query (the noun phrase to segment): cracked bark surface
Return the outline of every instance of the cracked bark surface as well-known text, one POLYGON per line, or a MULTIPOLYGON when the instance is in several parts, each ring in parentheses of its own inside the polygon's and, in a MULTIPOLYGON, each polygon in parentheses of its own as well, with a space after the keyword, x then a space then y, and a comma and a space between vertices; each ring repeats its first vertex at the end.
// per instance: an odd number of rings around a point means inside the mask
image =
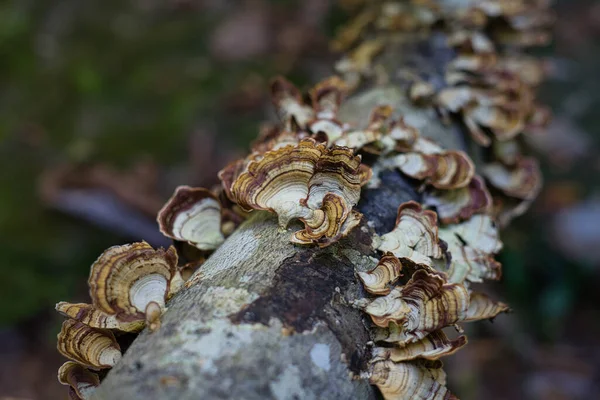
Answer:
MULTIPOLYGON (((92 399, 345 399, 377 399, 380 395, 367 381, 358 377, 370 356, 371 324, 365 314, 350 306, 349 302, 365 294, 354 272, 373 268, 376 253, 370 245, 373 232, 383 233, 393 228, 398 205, 409 200, 419 200, 419 195, 412 184, 397 172, 389 171, 381 174, 382 184, 379 189, 363 189, 358 209, 364 214, 363 221, 348 237, 325 249, 295 246, 289 242, 293 226, 284 231, 278 228, 276 217, 265 212, 256 212, 225 241, 192 278, 198 282, 177 294, 169 303, 160 329, 153 333, 143 331, 93 394, 92 399)), ((396 115, 404 115, 427 137, 434 139, 448 149, 463 148, 464 140, 458 126, 444 126, 431 108, 415 108, 406 97, 406 88, 392 78, 388 84, 367 88, 344 102, 340 113, 343 120, 364 125, 372 108, 380 103, 393 105, 396 115)), ((388 49, 384 63, 388 71, 396 71, 403 65, 441 75, 449 49, 439 47, 439 37, 416 39, 388 49)))

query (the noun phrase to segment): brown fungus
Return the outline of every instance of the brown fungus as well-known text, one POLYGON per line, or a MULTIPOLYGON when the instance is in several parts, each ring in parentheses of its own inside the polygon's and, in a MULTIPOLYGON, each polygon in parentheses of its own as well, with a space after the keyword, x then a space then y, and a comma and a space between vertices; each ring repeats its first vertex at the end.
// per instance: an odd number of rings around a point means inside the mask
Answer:
POLYGON ((144 242, 112 247, 105 251, 92 266, 88 282, 93 306, 98 310, 109 315, 115 315, 118 320, 126 322, 144 321, 149 317, 155 318, 155 308, 165 309, 166 300, 182 287, 183 281, 177 269, 177 255, 175 248, 171 246, 168 250, 161 249, 155 250, 148 244, 144 242))
POLYGON ((99 310, 90 304, 82 303, 76 303, 60 302, 56 304, 55 309, 61 314, 66 317, 71 318, 91 327, 103 329, 114 329, 127 332, 136 332, 144 328, 145 320, 123 321, 119 320, 115 314, 107 314, 99 310))
POLYGON ((449 339, 442 329, 431 333, 420 340, 409 344, 403 347, 380 347, 374 348, 373 353, 372 362, 387 360, 395 362, 409 361, 414 359, 421 358, 431 360, 436 360, 441 357, 453 354, 467 344, 467 340, 466 336, 462 335, 453 340, 449 339))
POLYGON ((116 364, 122 356, 120 348, 112 332, 112 331, 93 328, 71 319, 63 321, 62 329, 57 338, 57 350, 64 356, 88 368, 96 370, 110 368, 116 364))
POLYGON ((491 212, 492 198, 482 178, 478 176, 474 176, 467 187, 451 190, 428 190, 424 192, 423 205, 430 207, 434 207, 441 223, 446 224, 456 223, 468 219, 474 214, 491 212))
POLYGON ((314 118, 314 112, 312 108, 304 103, 301 92, 296 87, 293 83, 282 77, 276 77, 271 84, 271 97, 277 113, 281 121, 284 123, 285 129, 291 130, 292 121, 304 128, 308 122, 314 118))
POLYGON ((501 264, 494 259, 494 255, 502 249, 502 243, 499 238, 498 228, 488 215, 475 215, 462 223, 449 225, 440 228, 439 233, 440 238, 446 242, 448 251, 451 255, 451 264, 447 273, 450 282, 457 282, 461 283, 467 280, 471 282, 481 282, 485 279, 498 280, 501 276, 501 264))
POLYGON ((99 378, 97 374, 89 370, 80 364, 71 361, 67 361, 58 369, 58 380, 61 384, 70 386, 69 393, 72 400, 88 400, 100 382, 99 378))
POLYGON ((221 205, 216 196, 206 189, 200 188, 192 188, 188 186, 179 186, 173 195, 160 211, 157 218, 160 230, 165 236, 181 241, 185 241, 201 250, 214 250, 225 240, 221 229, 222 215, 221 205))
POLYGON ((382 251, 386 252, 390 252, 397 257, 406 257, 419 264, 432 265, 431 258, 440 258, 442 255, 442 250, 439 245, 437 221, 437 215, 432 210, 423 210, 421 205, 413 201, 409 201, 399 206, 397 216, 395 228, 390 232, 381 237, 381 242, 377 248, 382 251))
POLYGON ((421 399, 422 400, 446 400, 457 399, 448 390, 445 385, 446 381, 446 376, 442 368, 441 363, 430 364, 418 361, 394 363, 392 360, 374 362, 370 367, 370 383, 378 387, 385 400, 421 399))
POLYGON ((494 186, 508 196, 524 200, 532 200, 537 196, 541 188, 542 182, 542 177, 537 160, 527 157, 523 157, 516 162, 514 166, 508 167, 498 162, 494 162, 486 165, 483 169, 484 175, 493 187, 494 186))
POLYGON ((399 329, 398 338, 400 344, 418 341, 430 333, 444 327, 450 326, 465 318, 469 303, 469 296, 465 287, 459 284, 447 284, 443 276, 427 270, 417 270, 406 285, 394 288, 388 295, 376 298, 365 307, 365 311, 371 318, 376 325, 384 328, 394 323, 399 329))
POLYGON ((495 318, 498 314, 510 311, 510 308, 505 304, 501 302, 497 302, 491 299, 486 294, 475 292, 471 292, 470 297, 469 306, 466 317, 463 321, 467 322, 495 318))
POLYGON ((361 186, 370 175, 366 166, 361 166, 360 157, 354 155, 350 149, 339 147, 327 148, 311 139, 305 139, 294 146, 288 146, 269 152, 249 163, 245 171, 238 176, 231 186, 231 192, 235 202, 247 210, 265 210, 278 214, 280 227, 285 228, 292 219, 299 219, 305 223, 305 229, 293 235, 293 242, 298 243, 316 243, 323 246, 333 243, 355 226, 361 215, 351 209, 359 200, 361 186))
POLYGON ((399 259, 391 253, 385 253, 379 261, 376 267, 367 272, 358 272, 358 275, 366 290, 371 294, 382 295, 388 294, 391 290, 390 285, 396 282, 402 275, 401 271, 403 266, 399 259))

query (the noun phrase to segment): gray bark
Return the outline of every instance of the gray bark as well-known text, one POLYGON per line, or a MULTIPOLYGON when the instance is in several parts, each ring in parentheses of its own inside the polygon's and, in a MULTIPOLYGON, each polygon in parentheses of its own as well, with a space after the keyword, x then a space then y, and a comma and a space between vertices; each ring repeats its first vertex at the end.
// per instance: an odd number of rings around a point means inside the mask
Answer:
MULTIPOLYGON (((358 209, 364 213, 363 223, 345 239, 325 249, 294 246, 289 241, 291 233, 300 226, 291 226, 285 231, 278 228, 275 217, 264 212, 256 212, 213 254, 192 279, 197 279, 197 284, 177 294, 170 302, 162 320, 162 327, 156 332, 143 331, 93 395, 94 399, 356 399, 376 399, 380 394, 357 374, 364 370, 371 353, 367 343, 371 340, 370 323, 362 312, 350 306, 349 301, 365 296, 354 272, 373 268, 377 255, 371 247, 372 234, 387 232, 393 227, 398 205, 410 199, 419 200, 420 194, 396 172, 385 172, 379 189, 364 190, 358 209)), ((346 101, 341 112, 343 120, 364 124, 372 108, 378 104, 391 104, 426 136, 436 140, 448 148, 461 148, 462 138, 457 128, 444 126, 431 108, 416 109, 406 98, 404 89, 391 72, 389 84, 365 91, 346 101)), ((397 66, 408 64, 433 74, 443 72, 443 65, 434 64, 436 49, 435 40, 431 39, 417 46, 404 44, 387 52, 388 71, 397 71, 397 66), (420 67, 424 62, 430 68, 420 67)))

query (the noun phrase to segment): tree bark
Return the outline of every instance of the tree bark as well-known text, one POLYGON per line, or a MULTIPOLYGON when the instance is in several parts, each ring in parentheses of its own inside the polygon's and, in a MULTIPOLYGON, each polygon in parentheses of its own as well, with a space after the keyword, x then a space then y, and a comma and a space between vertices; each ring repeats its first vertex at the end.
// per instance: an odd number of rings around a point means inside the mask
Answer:
MULTIPOLYGON (((364 214, 363 221, 346 239, 324 249, 295 246, 289 242, 294 225, 285 231, 278 228, 275 216, 264 212, 256 212, 227 239, 192 278, 195 284, 179 293, 170 301, 160 329, 153 333, 143 331, 93 394, 93 399, 333 399, 375 399, 381 395, 360 374, 370 357, 371 324, 366 315, 351 306, 351 301, 365 295, 354 273, 373 268, 377 256, 371 245, 373 232, 384 233, 393 228, 398 206, 408 200, 420 200, 420 195, 406 179, 396 172, 389 171, 381 174, 382 184, 378 189, 363 189, 359 210, 364 214)), ((372 108, 379 104, 391 104, 397 114, 409 117, 409 122, 421 130, 422 135, 433 139, 450 149, 463 148, 465 142, 458 126, 444 126, 432 108, 417 108, 406 98, 406 88, 396 77, 404 65, 442 78, 445 64, 451 52, 437 37, 415 38, 386 49, 383 60, 389 79, 385 85, 372 85, 344 102, 341 112, 341 120, 364 125, 372 108)))

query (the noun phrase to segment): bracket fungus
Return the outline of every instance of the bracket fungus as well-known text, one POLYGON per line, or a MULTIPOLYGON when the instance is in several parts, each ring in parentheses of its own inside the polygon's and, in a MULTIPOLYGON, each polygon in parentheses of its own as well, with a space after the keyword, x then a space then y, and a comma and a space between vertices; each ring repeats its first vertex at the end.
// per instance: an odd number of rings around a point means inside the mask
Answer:
POLYGON ((285 228, 292 219, 300 219, 305 225, 305 229, 295 233, 292 238, 293 243, 306 244, 315 243, 325 247, 348 233, 360 221, 360 214, 352 209, 359 199, 361 187, 370 176, 368 167, 361 165, 361 156, 355 156, 350 149, 339 147, 328 148, 311 139, 304 139, 297 144, 266 152, 263 156, 249 162, 244 171, 231 183, 230 192, 235 202, 246 210, 265 210, 278 214, 280 228, 285 228))
POLYGON ((464 320, 465 322, 482 320, 495 318, 498 314, 510 311, 510 308, 505 304, 501 302, 496 302, 483 293, 475 292, 471 292, 467 314, 464 320))
POLYGON ((93 328, 112 329, 129 332, 135 332, 141 330, 147 322, 152 322, 154 327, 158 326, 157 320, 165 307, 165 301, 183 286, 183 280, 177 268, 177 253, 172 245, 168 250, 161 249, 155 250, 147 243, 141 242, 128 245, 114 246, 105 251, 92 266, 88 282, 92 304, 59 302, 56 306, 56 310, 65 316, 83 323, 93 328))
POLYGON ((482 178, 478 176, 474 176, 467 187, 450 190, 425 190, 423 197, 423 204, 428 207, 434 207, 441 223, 445 224, 456 223, 468 219, 475 214, 482 213, 488 213, 492 205, 492 198, 482 178))
POLYGON ((520 159, 512 166, 508 167, 498 162, 487 164, 483 169, 484 174, 492 186, 496 187, 508 196, 524 200, 531 200, 535 198, 541 189, 542 182, 541 173, 536 159, 524 157, 520 159))
POLYGON ((114 335, 111 331, 93 328, 74 320, 68 319, 63 322, 61 331, 58 335, 57 348, 60 353, 66 357, 88 368, 96 370, 110 368, 116 364, 120 359, 122 354, 114 335))
POLYGON ((157 219, 161 233, 173 239, 187 242, 201 250, 214 250, 225 240, 221 227, 222 218, 221 205, 217 197, 208 190, 201 188, 192 188, 188 186, 179 186, 174 194, 159 212, 157 219))
POLYGON ((431 360, 436 360, 441 357, 453 354, 467 344, 467 340, 466 336, 462 335, 453 340, 449 339, 441 329, 433 332, 416 342, 410 343, 403 347, 378 347, 373 349, 373 353, 372 362, 387 360, 395 362, 409 361, 419 358, 431 360))
POLYGON ((465 318, 469 303, 469 295, 465 287, 459 284, 447 284, 443 276, 432 271, 418 270, 405 285, 394 288, 388 295, 376 298, 363 309, 369 314, 375 325, 385 328, 394 323, 399 329, 401 338, 397 341, 401 344, 410 343, 421 339, 431 332, 456 323, 465 318))
POLYGON ((128 332, 136 332, 143 328, 145 320, 123 321, 119 320, 116 314, 108 314, 96 308, 91 304, 83 303, 78 303, 58 302, 55 307, 58 312, 67 318, 71 318, 91 327, 103 329, 113 329, 128 332))
POLYGON ((393 140, 393 149, 402 153, 384 158, 380 162, 383 168, 389 169, 396 168, 409 177, 424 181, 435 188, 446 190, 467 187, 475 173, 475 166, 467 154, 459 150, 446 150, 432 141, 421 137, 417 129, 405 123, 403 119, 398 119, 389 126, 389 133, 383 140, 393 140))
POLYGON ((475 215, 462 223, 443 226, 439 231, 440 238, 446 242, 448 251, 451 255, 450 267, 446 272, 450 282, 463 282, 467 280, 471 282, 480 282, 484 279, 498 280, 501 276, 501 265, 494 259, 494 255, 502 249, 502 243, 498 237, 498 229, 489 215, 475 215))
POLYGON ((450 393, 446 387, 446 375, 442 368, 441 362, 429 363, 418 361, 395 363, 389 360, 374 362, 370 368, 370 383, 378 387, 382 394, 384 399, 389 400, 413 399, 434 400, 451 400, 457 398, 450 393))
POLYGON ((391 290, 390 285, 396 282, 402 275, 401 273, 403 266, 400 260, 391 253, 386 253, 379 261, 376 267, 367 272, 358 272, 358 275, 367 291, 372 294, 383 295, 388 294, 391 290))
POLYGON ((100 383, 100 380, 97 374, 91 371, 80 364, 72 361, 67 361, 58 369, 58 379, 61 384, 70 386, 69 391, 69 395, 72 400, 85 400, 89 399, 91 395, 100 383))
POLYGON ((399 206, 397 214, 396 225, 392 231, 382 236, 378 249, 385 252, 390 252, 397 257, 406 257, 418 264, 432 265, 431 258, 442 258, 442 249, 439 244, 437 221, 437 215, 432 210, 424 210, 420 204, 414 201, 409 201, 399 206))
MULTIPOLYGON (((361 222, 363 215, 356 210, 363 186, 369 183, 374 202, 396 189, 413 199, 398 206, 394 229, 380 236, 374 234, 376 220, 366 221, 347 242, 338 244, 342 254, 360 240, 359 253, 368 258, 377 250, 382 256, 370 271, 355 271, 364 288, 363 297, 352 302, 372 319, 361 338, 373 338, 372 359, 364 359, 360 376, 379 388, 384 399, 456 399, 448 390, 440 358, 453 354, 468 343, 465 335, 449 338, 445 332, 461 323, 493 318, 509 307, 469 288, 472 283, 501 277, 501 265, 494 258, 502 247, 497 224, 523 211, 541 189, 541 175, 536 161, 520 153, 521 134, 536 132, 547 123, 548 111, 537 103, 534 92, 546 69, 540 61, 520 53, 522 47, 546 41, 545 29, 550 19, 545 1, 507 0, 430 1, 422 0, 376 2, 355 0, 344 3, 361 11, 340 33, 334 47, 347 52, 335 67, 340 74, 323 80, 305 94, 283 77, 274 79, 269 90, 280 123, 265 125, 245 158, 232 162, 220 171, 221 191, 179 186, 157 216, 161 233, 175 240, 175 247, 156 250, 144 242, 110 248, 93 264, 89 280, 91 304, 59 302, 56 309, 67 318, 58 339, 58 350, 71 360, 59 369, 59 382, 69 385, 72 398, 88 398, 104 374, 93 371, 112 367, 122 356, 114 331, 137 332, 145 326, 157 330, 168 299, 184 285, 177 259, 191 272, 222 244, 250 211, 263 210, 277 215, 279 229, 261 220, 261 235, 278 235, 294 220, 304 225, 290 236, 291 243, 325 247, 340 240, 361 222), (456 122, 475 143, 453 141, 455 148, 445 148, 436 142, 445 132, 442 125, 456 122), (394 170, 399 188, 384 187, 384 170, 394 170), (347 96, 368 78, 371 88, 346 101, 347 96), (439 65, 426 65, 429 51, 441 59, 439 65), (466 149, 476 156, 480 176, 466 149), (426 118, 435 118, 441 113, 441 124, 426 118), (470 144, 491 148, 483 152, 470 144), (368 121, 354 121, 368 115, 368 121)), ((361 208, 367 217, 385 218, 401 201, 393 195, 371 209, 361 208)), ((200 270, 185 285, 186 289, 210 274, 200 270)), ((311 263, 319 248, 301 250, 311 263)), ((177 297, 178 307, 195 296, 177 297)), ((242 280, 265 274, 240 273, 242 280)), ((292 274, 283 274, 268 281, 279 282, 292 274)), ((317 302, 301 303, 314 315, 312 308, 317 302)), ((252 219, 244 229, 254 234, 252 219)), ((214 273, 210 283, 224 283, 214 273)), ((242 235, 232 235, 233 247, 242 235)), ((219 263, 229 263, 226 256, 217 258, 219 263)), ((236 267, 246 267, 235 258, 236 267)))
POLYGON ((183 282, 177 269, 177 254, 173 245, 167 250, 162 249, 155 250, 148 244, 143 242, 128 245, 114 246, 105 251, 92 266, 88 282, 93 305, 99 310, 110 315, 116 315, 117 319, 128 322, 135 321, 145 321, 147 316, 154 319, 156 306, 164 309, 166 300, 182 287, 183 282))

